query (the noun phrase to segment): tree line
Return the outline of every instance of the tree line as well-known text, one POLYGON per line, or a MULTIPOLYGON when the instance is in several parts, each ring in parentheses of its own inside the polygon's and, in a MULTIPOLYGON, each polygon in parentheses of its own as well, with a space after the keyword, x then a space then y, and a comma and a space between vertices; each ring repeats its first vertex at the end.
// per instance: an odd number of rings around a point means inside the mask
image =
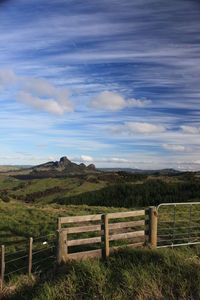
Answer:
POLYGON ((79 195, 68 197, 58 198, 57 201, 60 204, 73 204, 80 205, 82 204, 98 206, 128 207, 132 207, 147 206, 153 205, 155 206, 161 203, 166 202, 172 203, 173 202, 185 202, 190 201, 196 199, 200 199, 200 185, 197 181, 191 182, 167 183, 160 180, 149 180, 141 184, 123 184, 114 184, 96 191, 89 192, 83 193, 79 195))

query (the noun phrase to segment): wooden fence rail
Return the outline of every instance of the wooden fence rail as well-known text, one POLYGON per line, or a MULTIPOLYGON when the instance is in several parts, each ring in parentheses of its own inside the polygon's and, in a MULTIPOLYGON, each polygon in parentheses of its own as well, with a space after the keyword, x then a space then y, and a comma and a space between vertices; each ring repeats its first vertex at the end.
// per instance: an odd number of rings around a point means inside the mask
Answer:
MULTIPOLYGON (((57 221, 58 228, 57 231, 57 263, 66 262, 67 260, 76 259, 108 257, 112 252, 124 246, 131 247, 135 247, 143 245, 145 243, 150 243, 151 247, 155 249, 157 244, 157 210, 155 207, 151 207, 144 210, 139 210, 124 212, 78 216, 60 217, 57 221), (85 245, 92 245, 93 249, 85 251, 85 245), (126 241, 125 245, 119 245, 119 241, 126 241), (79 237, 75 239, 74 236, 79 234, 79 237), (114 245, 115 241, 117 241, 118 245, 114 245), (78 247, 77 251, 73 250, 78 247)), ((41 263, 44 259, 51 258, 55 259, 53 254, 38 261, 38 258, 32 262, 33 257, 38 253, 45 251, 50 251, 56 246, 49 246, 46 242, 41 245, 42 240, 48 240, 48 236, 52 236, 53 234, 37 238, 34 240, 40 240, 39 244, 41 249, 37 249, 33 251, 33 240, 31 237, 29 240, 27 252, 24 256, 5 261, 5 254, 6 250, 4 245, 1 246, 0 271, 0 289, 3 289, 5 276, 7 276, 25 268, 30 276, 33 268, 37 263, 41 263), (6 274, 7 264, 10 264, 20 259, 24 259, 25 256, 28 260, 23 267, 6 274)), ((36 246, 38 242, 34 245, 36 246)), ((22 251, 19 251, 14 254, 22 251)))
POLYGON ((120 246, 110 246, 110 242, 115 241, 132 239, 134 241, 122 246, 134 247, 145 244, 145 214, 149 217, 149 209, 147 214, 145 212, 145 210, 132 211, 115 213, 101 214, 69 217, 62 217, 58 218, 57 243, 57 263, 65 262, 72 259, 79 259, 93 257, 108 257, 110 253, 120 246), (87 245, 91 244, 101 244, 99 249, 84 251, 80 251, 73 253, 69 253, 69 247, 87 245), (70 234, 74 234, 87 233, 85 232, 98 234, 98 236, 83 238, 83 237, 76 239, 70 239, 70 234), (126 218, 137 218, 137 220, 125 221, 120 220, 126 218), (67 225, 71 227, 63 227, 67 225), (113 220, 119 220, 116 222, 113 220), (125 232, 120 232, 125 230, 125 232))

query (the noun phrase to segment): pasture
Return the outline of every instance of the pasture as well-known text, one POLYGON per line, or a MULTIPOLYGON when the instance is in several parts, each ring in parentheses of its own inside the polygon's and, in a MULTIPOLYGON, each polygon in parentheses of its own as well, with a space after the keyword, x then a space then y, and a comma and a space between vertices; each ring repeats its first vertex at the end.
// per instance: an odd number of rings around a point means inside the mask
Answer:
MULTIPOLYGON (((57 218, 62 217, 102 214, 140 209, 159 202, 162 197, 167 199, 180 196, 180 201, 188 196, 187 201, 200 200, 199 187, 200 183, 198 174, 192 174, 192 179, 185 174, 177 176, 159 176, 129 175, 121 174, 105 174, 77 176, 71 176, 64 178, 49 178, 22 180, 1 173, 0 178, 0 244, 5 246, 6 261, 12 261, 6 265, 6 287, 3 291, 3 297, 10 299, 49 299, 109 299, 114 295, 115 299, 200 299, 200 289, 191 278, 198 282, 200 278, 200 247, 198 246, 151 250, 147 247, 133 250, 127 248, 111 255, 107 260, 97 259, 80 262, 68 262, 64 267, 56 268, 56 240, 57 218), (32 276, 27 276, 29 237, 33 238, 33 262, 32 276), (158 198, 152 197, 152 192, 160 196, 158 198), (24 256, 21 260, 17 260, 20 255, 24 256)), ((190 219, 191 211, 188 207, 183 210, 177 209, 176 216, 177 225, 173 228, 174 216, 174 208, 163 208, 163 213, 158 220, 158 245, 164 245, 186 240, 199 238, 199 221, 194 219, 199 212, 192 210, 192 219, 190 219)), ((85 232, 78 235, 80 239, 92 237, 90 232, 85 232)), ((116 246, 126 244, 124 241, 113 241, 111 245, 116 246)), ((82 245, 75 250, 84 250, 82 245)), ((76 236, 72 234, 72 239, 76 236)))

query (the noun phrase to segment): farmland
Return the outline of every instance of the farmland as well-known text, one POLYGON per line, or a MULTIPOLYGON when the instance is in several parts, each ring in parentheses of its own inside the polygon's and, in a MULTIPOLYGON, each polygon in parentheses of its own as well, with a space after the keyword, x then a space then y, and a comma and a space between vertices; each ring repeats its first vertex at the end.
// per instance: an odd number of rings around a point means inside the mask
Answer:
MULTIPOLYGON (((125 211, 151 205, 156 205, 161 202, 186 201, 200 201, 200 178, 198 173, 186 173, 175 175, 167 175, 129 174, 125 172, 113 172, 111 173, 103 173, 66 176, 59 178, 48 177, 39 179, 21 179, 2 172, 0 178, 0 243, 5 245, 7 254, 23 250, 24 242, 33 237, 35 250, 40 246, 42 241, 41 237, 51 245, 55 246, 55 235, 57 227, 57 218, 63 216, 70 216, 125 211)), ((49 264, 45 271, 31 277, 21 274, 12 274, 7 281, 7 288, 3 294, 10 299, 47 299, 94 299, 110 299, 114 294, 115 299, 135 299, 153 299, 199 299, 200 291, 193 281, 186 279, 194 276, 198 281, 200 276, 199 265, 200 250, 198 246, 175 249, 169 249, 153 251, 149 249, 123 250, 111 256, 106 263, 101 260, 95 260, 80 262, 72 262, 55 271, 55 263, 49 264), (175 270, 180 279, 178 283, 175 282, 175 270), (122 282, 114 274, 115 272, 121 276, 122 282), (168 273, 167 277, 163 276, 163 270, 168 273), (31 298, 27 297, 31 287, 31 298)))

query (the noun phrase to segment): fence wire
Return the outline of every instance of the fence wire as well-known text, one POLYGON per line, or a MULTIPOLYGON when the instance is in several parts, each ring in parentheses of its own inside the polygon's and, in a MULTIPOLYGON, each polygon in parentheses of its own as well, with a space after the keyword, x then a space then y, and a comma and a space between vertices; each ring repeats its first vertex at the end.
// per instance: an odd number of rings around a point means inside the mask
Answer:
MULTIPOLYGON (((39 267, 40 272, 47 269, 52 267, 52 263, 54 262, 56 257, 55 253, 56 241, 55 239, 56 237, 54 233, 34 238, 33 241, 31 255, 31 268, 33 273, 37 271, 39 267)), ((17 274, 24 274, 28 273, 30 261, 29 262, 30 255, 29 240, 27 239, 22 246, 24 248, 16 251, 12 248, 11 251, 13 252, 9 252, 10 250, 8 246, 5 246, 5 278, 10 278, 10 276, 17 274)))
POLYGON ((185 245, 200 244, 200 202, 195 202, 191 203, 178 203, 162 204, 158 206, 158 216, 157 239, 157 248, 168 247, 173 247, 185 245))

